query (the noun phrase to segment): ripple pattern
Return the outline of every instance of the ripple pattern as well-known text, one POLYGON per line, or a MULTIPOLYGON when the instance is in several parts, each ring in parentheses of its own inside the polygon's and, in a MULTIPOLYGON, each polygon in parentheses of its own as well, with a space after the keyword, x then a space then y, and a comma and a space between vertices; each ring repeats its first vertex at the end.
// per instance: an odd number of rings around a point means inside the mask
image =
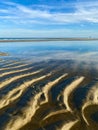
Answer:
POLYGON ((0 63, 0 120, 0 130, 98 130, 98 81, 97 77, 95 77, 88 75, 87 71, 83 73, 81 69, 79 74, 79 66, 77 71, 72 71, 75 69, 67 69, 69 64, 75 64, 70 61, 57 60, 57 61, 53 60, 36 63, 25 63, 22 61, 12 61, 14 60, 5 61, 1 60, 0 63))

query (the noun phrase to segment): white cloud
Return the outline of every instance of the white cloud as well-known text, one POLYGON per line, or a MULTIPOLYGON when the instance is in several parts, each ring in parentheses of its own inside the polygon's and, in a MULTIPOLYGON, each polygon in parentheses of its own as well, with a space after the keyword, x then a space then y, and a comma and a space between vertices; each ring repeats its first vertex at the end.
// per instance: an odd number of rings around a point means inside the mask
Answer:
MULTIPOLYGON (((41 24, 62 24, 79 23, 85 22, 94 23, 98 23, 98 2, 88 2, 76 3, 70 5, 75 8, 73 12, 65 12, 58 9, 67 8, 69 7, 66 4, 60 7, 61 6, 53 6, 41 5, 43 6, 39 5, 39 10, 38 8, 34 9, 30 7, 28 7, 21 5, 17 3, 7 2, 3 3, 6 4, 7 8, 3 9, 0 9, 0 13, 2 13, 2 16, 0 16, 0 19, 9 19, 13 21, 15 18, 16 20, 16 22, 24 23, 26 24, 30 23, 41 24), (51 12, 51 8, 55 10, 57 11, 51 12), (43 11, 42 8, 42 7, 46 7, 43 11), (20 22, 19 20, 20 18, 20 22), (24 21, 25 19, 25 23, 24 21)), ((71 8, 70 6, 69 8, 71 8)))

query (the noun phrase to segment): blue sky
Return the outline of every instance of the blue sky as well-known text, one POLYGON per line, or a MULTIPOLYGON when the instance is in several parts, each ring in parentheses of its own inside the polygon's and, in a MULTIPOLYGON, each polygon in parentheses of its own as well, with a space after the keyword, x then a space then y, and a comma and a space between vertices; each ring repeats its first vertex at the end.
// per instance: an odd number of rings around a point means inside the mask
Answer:
POLYGON ((0 37, 78 37, 88 37, 90 36, 94 37, 98 37, 98 1, 96 0, 4 0, 0 1, 0 37))

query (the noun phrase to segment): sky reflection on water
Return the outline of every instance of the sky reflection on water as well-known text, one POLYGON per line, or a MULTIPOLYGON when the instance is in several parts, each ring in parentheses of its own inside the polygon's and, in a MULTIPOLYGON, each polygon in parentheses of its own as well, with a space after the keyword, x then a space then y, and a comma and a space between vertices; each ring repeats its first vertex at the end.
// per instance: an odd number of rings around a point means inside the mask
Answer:
POLYGON ((10 58, 32 58, 38 60, 55 59, 67 59, 82 60, 86 61, 91 60, 96 61, 96 58, 98 58, 98 41, 66 41, 62 42, 37 42, 19 43, 13 43, 15 42, 9 43, 0 43, 0 52, 4 52, 8 53, 10 58))

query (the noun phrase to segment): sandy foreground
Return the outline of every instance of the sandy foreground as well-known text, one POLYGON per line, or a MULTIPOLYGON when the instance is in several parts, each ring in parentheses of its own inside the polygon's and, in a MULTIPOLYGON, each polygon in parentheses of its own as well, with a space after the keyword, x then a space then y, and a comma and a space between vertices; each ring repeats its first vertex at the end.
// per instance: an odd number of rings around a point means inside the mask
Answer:
POLYGON ((98 130, 98 92, 97 85, 98 87, 97 80, 94 80, 93 82, 93 78, 88 77, 85 75, 77 75, 74 73, 69 72, 71 73, 66 72, 66 68, 60 68, 61 65, 62 67, 62 63, 60 63, 59 67, 54 69, 53 66, 54 63, 52 62, 50 67, 48 70, 47 66, 47 62, 43 65, 46 66, 41 68, 35 67, 39 65, 32 66, 34 65, 28 67, 28 64, 18 63, 20 64, 10 62, 6 62, 6 63, 5 67, 0 68, 0 74, 1 72, 0 78, 3 80, 0 80, 0 112, 1 120, 4 119, 4 120, 0 125, 1 126, 0 130, 55 130, 98 130), (79 97, 80 97, 82 93, 77 93, 80 89, 85 91, 86 86, 88 86, 88 90, 86 90, 85 96, 80 99, 79 97), (79 101, 83 100, 80 105, 78 109, 75 101, 76 99, 79 103, 79 101), (91 82, 92 83, 90 88, 89 86, 91 82), (77 98, 75 99, 75 95, 77 98))

